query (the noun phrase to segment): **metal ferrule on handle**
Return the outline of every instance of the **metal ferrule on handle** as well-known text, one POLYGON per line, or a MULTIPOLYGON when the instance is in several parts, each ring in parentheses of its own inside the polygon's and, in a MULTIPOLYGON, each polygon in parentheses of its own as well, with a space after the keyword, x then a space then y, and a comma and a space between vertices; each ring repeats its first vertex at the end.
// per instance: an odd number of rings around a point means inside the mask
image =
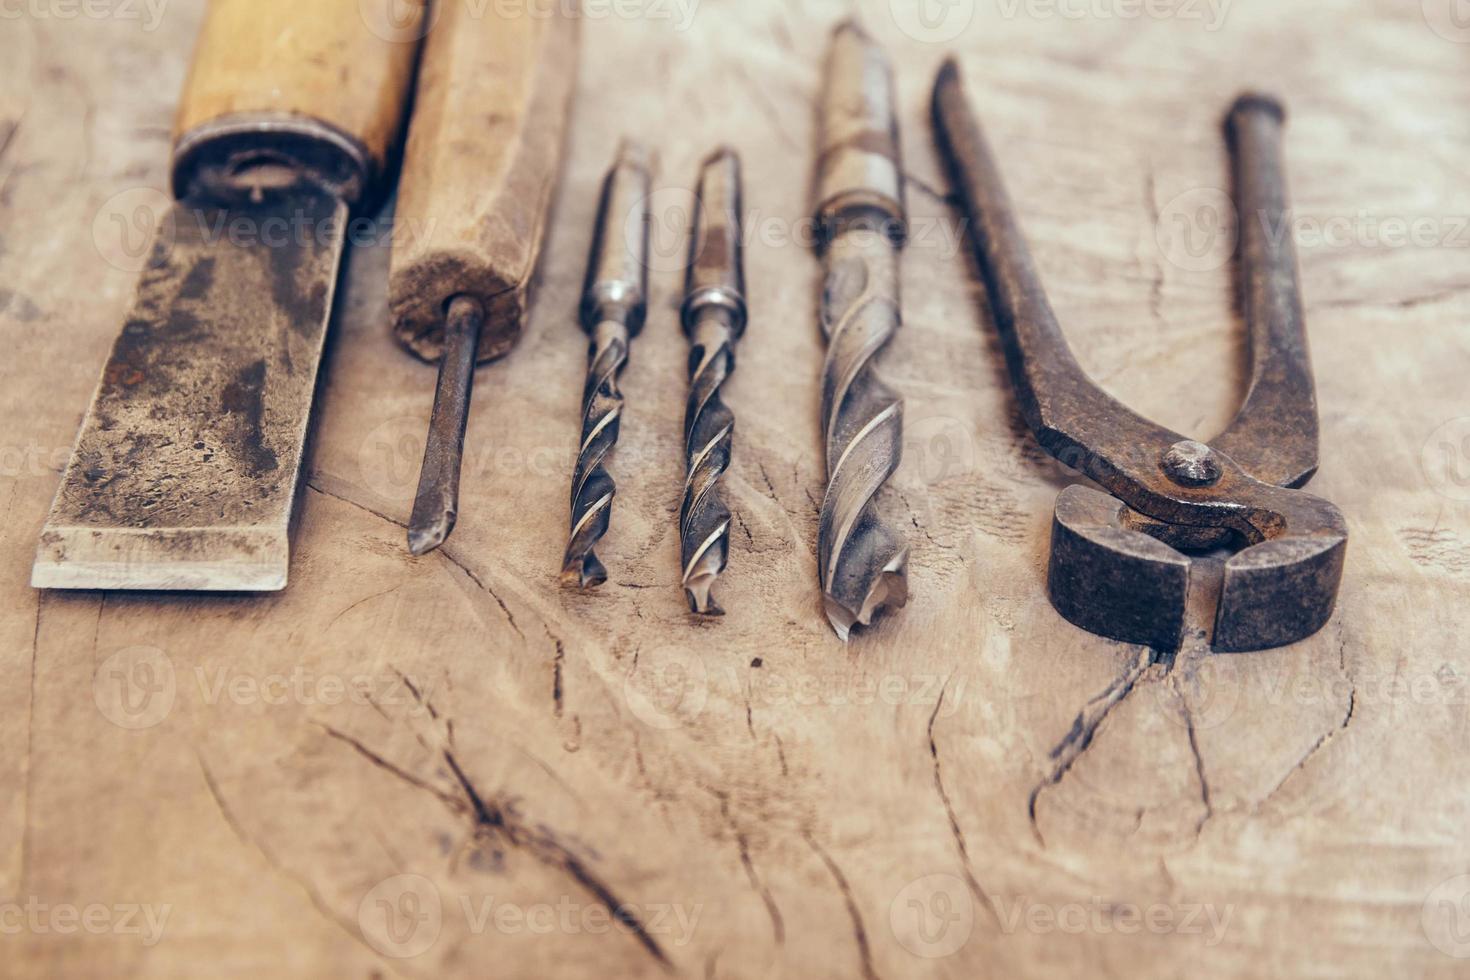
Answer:
POLYGON ((421 4, 405 6, 406 20, 376 30, 356 0, 210 0, 177 116, 172 181, 177 197, 197 193, 219 202, 256 199, 269 192, 301 188, 325 189, 352 207, 362 203, 382 182, 400 137, 426 9, 421 4))

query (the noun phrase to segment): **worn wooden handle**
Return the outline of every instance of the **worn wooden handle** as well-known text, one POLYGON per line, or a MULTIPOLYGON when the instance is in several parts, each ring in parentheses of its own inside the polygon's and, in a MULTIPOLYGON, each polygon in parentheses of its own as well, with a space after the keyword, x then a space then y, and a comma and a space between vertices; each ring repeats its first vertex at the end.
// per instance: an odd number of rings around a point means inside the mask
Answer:
POLYGON ((389 293, 395 335, 411 351, 430 362, 441 358, 444 312, 451 298, 462 294, 480 300, 487 314, 479 355, 482 362, 505 355, 521 335, 559 171, 574 89, 579 49, 579 18, 562 4, 517 4, 509 14, 503 5, 446 0, 427 39, 399 190, 389 293))
MULTIPOLYGON (((193 162, 203 146, 229 139, 235 152, 253 140, 266 143, 284 130, 297 142, 337 143, 334 151, 358 158, 364 185, 382 176, 399 137, 424 23, 426 0, 210 0, 175 125, 176 166, 193 162)), ((176 175, 177 186, 187 175, 176 175)))

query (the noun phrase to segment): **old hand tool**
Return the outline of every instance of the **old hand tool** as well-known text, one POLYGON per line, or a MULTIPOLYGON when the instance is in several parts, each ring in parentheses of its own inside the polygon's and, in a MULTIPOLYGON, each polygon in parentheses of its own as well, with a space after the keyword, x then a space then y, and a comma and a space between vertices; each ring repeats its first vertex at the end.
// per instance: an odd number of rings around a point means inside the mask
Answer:
POLYGON ((1107 493, 1074 485, 1063 491, 1056 504, 1048 585, 1054 607, 1075 625, 1108 637, 1173 652, 1183 644, 1191 558, 1179 551, 1245 545, 1225 563, 1213 638, 1214 650, 1234 652, 1271 648, 1306 638, 1321 629, 1332 614, 1343 569, 1348 531, 1343 516, 1331 503, 1301 491, 1318 466, 1318 419, 1292 239, 1273 231, 1285 227, 1287 200, 1281 148, 1284 114, 1278 103, 1264 96, 1242 96, 1227 117, 1241 221, 1242 296, 1251 349, 1251 382, 1243 407, 1227 430, 1207 446, 1153 424, 1113 399, 1087 377, 1069 349, 1047 300, 994 161, 965 95, 957 66, 951 61, 940 71, 932 102, 938 139, 970 221, 972 240, 1023 414, 1044 449, 1097 482, 1107 493))
POLYGON ((476 12, 469 2, 440 3, 437 21, 425 44, 399 188, 396 223, 404 231, 393 254, 388 296, 397 338, 414 354, 441 365, 423 465, 408 532, 409 549, 417 556, 438 547, 449 537, 457 519, 462 453, 476 365, 508 354, 523 331, 561 160, 576 77, 580 18, 573 12, 491 9, 476 12))
POLYGON ((692 346, 689 362, 690 387, 685 416, 686 481, 680 520, 683 584, 692 612, 708 615, 724 614, 711 595, 711 586, 727 565, 731 516, 718 486, 732 459, 734 415, 720 397, 720 390, 735 367, 734 349, 747 324, 743 259, 741 170, 738 155, 724 147, 705 161, 700 177, 682 317, 683 326, 692 346))
POLYGON ((580 314, 581 325, 590 337, 589 362, 582 402, 582 435, 571 488, 571 531, 561 574, 563 583, 585 589, 604 584, 608 573, 593 551, 608 529, 616 485, 603 465, 617 443, 624 400, 617 382, 627 360, 630 341, 641 331, 646 315, 650 220, 651 160, 641 145, 625 143, 604 182, 580 314))
POLYGON ((833 32, 823 93, 815 212, 819 246, 826 266, 820 321, 829 346, 823 375, 822 410, 828 483, 819 522, 819 569, 827 616, 843 642, 855 625, 868 626, 884 608, 901 608, 908 599, 906 541, 876 514, 873 497, 896 470, 901 460, 903 400, 877 377, 872 362, 900 328, 899 253, 906 236, 893 78, 883 52, 854 22, 843 23, 833 32))
POLYGON ((361 204, 381 178, 397 140, 418 45, 413 24, 403 25, 412 41, 392 40, 370 29, 355 0, 213 0, 208 9, 177 119, 172 176, 177 202, 161 223, 130 314, 107 362, 40 540, 31 583, 48 588, 279 590, 288 580, 289 528, 350 208, 361 204))

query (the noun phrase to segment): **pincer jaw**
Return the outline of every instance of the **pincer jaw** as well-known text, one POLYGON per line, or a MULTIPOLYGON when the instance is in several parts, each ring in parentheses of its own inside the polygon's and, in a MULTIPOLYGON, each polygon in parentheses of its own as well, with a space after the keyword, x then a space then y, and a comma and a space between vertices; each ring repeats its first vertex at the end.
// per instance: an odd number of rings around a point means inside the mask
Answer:
MULTIPOLYGON (((1058 612, 1076 626, 1110 638, 1173 653, 1183 645, 1192 558, 1137 528, 1126 503, 1088 487, 1072 486, 1060 494, 1055 511, 1048 578, 1048 595, 1058 612)), ((1243 549, 1225 563, 1212 644, 1216 652, 1247 652, 1275 648, 1304 640, 1319 631, 1332 616, 1342 575, 1348 534, 1341 512, 1332 503, 1302 492, 1262 486, 1270 496, 1283 495, 1281 509, 1288 511, 1283 534, 1243 549)))

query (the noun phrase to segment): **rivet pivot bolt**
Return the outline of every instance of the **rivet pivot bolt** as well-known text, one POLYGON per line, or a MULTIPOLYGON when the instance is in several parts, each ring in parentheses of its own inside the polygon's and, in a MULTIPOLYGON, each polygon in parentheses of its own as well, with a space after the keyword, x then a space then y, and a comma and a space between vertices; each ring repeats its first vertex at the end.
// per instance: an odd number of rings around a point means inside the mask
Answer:
POLYGON ((1175 444, 1164 454, 1162 462, 1164 472, 1176 484, 1187 487, 1207 487, 1216 484, 1222 477, 1223 471, 1218 455, 1208 446, 1194 440, 1185 440, 1175 444))

